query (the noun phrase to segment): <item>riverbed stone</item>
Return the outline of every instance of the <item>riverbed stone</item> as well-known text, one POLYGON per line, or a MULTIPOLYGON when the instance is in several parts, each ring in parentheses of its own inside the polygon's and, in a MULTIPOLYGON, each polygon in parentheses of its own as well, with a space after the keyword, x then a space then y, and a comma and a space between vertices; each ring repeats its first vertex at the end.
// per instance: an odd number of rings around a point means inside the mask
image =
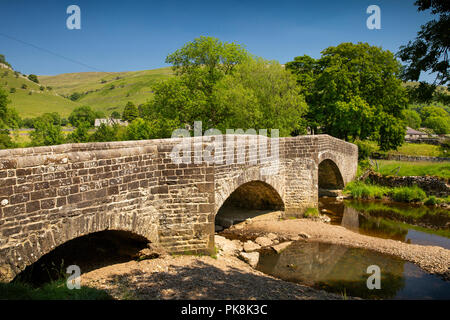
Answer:
POLYGON ((272 245, 272 240, 267 237, 259 237, 255 239, 255 242, 261 246, 262 247, 268 246, 272 245))
POLYGON ((260 245, 249 240, 250 241, 245 242, 243 246, 243 250, 246 252, 252 252, 260 249, 261 247, 260 245))
POLYGON ((273 245, 272 248, 276 253, 280 253, 284 250, 290 245, 292 244, 292 241, 286 241, 288 242, 284 242, 277 245, 273 245))
POLYGON ((259 261, 259 256, 260 256, 259 252, 251 252, 249 253, 245 252, 241 252, 239 256, 252 267, 255 268, 257 265, 259 261))

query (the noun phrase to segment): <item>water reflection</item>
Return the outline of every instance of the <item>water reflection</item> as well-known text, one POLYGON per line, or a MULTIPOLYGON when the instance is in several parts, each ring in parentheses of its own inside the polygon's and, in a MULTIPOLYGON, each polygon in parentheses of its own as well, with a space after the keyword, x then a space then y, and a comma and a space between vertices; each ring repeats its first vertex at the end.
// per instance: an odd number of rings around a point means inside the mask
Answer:
POLYGON ((442 280, 436 276, 430 275, 414 265, 398 258, 368 250, 323 243, 313 243, 295 242, 280 254, 268 250, 262 251, 257 269, 263 272, 288 281, 301 283, 333 292, 370 299, 450 299, 450 283, 442 280), (376 265, 380 267, 381 273, 381 289, 368 290, 366 282, 370 275, 366 272, 369 265, 376 265))
POLYGON ((450 214, 448 210, 438 209, 421 206, 414 206, 402 204, 390 204, 373 201, 337 201, 332 198, 321 198, 319 204, 321 210, 331 218, 331 223, 341 225, 350 230, 366 235, 383 238, 396 240, 409 243, 425 245, 435 245, 450 249, 450 214), (427 227, 422 227, 418 225, 424 225, 427 227))

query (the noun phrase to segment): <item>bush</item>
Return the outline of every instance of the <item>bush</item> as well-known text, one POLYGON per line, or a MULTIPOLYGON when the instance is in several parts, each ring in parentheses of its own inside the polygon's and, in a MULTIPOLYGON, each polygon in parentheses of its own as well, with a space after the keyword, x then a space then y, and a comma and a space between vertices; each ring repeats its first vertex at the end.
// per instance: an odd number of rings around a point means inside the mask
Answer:
POLYGON ((29 80, 35 82, 35 83, 39 83, 37 76, 33 74, 30 74, 28 77, 29 80))
POLYGON ((369 158, 371 154, 377 150, 377 146, 368 141, 355 140, 354 143, 355 144, 358 146, 358 159, 360 160, 364 160, 369 158))
POLYGON ((435 205, 439 203, 438 199, 434 196, 430 196, 425 202, 424 204, 427 205, 435 205))
POLYGON ((379 199, 383 198, 383 196, 387 194, 388 188, 376 185, 372 185, 364 183, 365 182, 355 181, 356 182, 351 182, 345 187, 345 192, 351 194, 352 197, 356 199, 379 199))
POLYGON ((10 88, 10 93, 15 93, 16 91, 16 89, 14 88, 10 88))
POLYGON ((401 187, 392 189, 390 193, 391 197, 396 201, 403 202, 415 202, 422 201, 427 197, 425 192, 417 186, 412 186, 414 187, 401 187))

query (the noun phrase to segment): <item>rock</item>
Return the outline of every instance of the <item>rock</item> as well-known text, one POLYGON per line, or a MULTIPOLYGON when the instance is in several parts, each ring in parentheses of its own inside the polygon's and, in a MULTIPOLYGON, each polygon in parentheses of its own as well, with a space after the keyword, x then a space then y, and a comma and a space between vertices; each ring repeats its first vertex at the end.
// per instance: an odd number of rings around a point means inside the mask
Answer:
POLYGON ((255 242, 261 246, 262 247, 268 246, 272 245, 272 240, 267 237, 259 237, 255 239, 255 242))
POLYGON ((273 243, 274 245, 279 244, 279 240, 275 239, 274 241, 273 239, 273 243))
POLYGON ((279 236, 274 233, 269 233, 265 236, 268 238, 273 241, 278 238, 278 237, 279 236))
POLYGON ((148 248, 141 249, 133 258, 139 261, 149 259, 155 259, 160 257, 164 257, 168 254, 167 253, 164 249, 159 247, 155 247, 149 244, 148 248))
POLYGON ((214 240, 215 238, 215 244, 219 250, 219 254, 220 253, 224 255, 237 255, 241 249, 240 241, 236 240, 231 240, 227 239, 223 236, 215 235, 214 240))
POLYGON ((280 253, 284 250, 290 245, 292 244, 292 241, 286 241, 288 242, 284 242, 277 245, 273 245, 272 248, 274 250, 278 253, 280 253))
POLYGON ((299 236, 292 236, 288 239, 291 241, 297 241, 301 239, 301 237, 299 236))
POLYGON ((223 227, 219 225, 215 225, 215 232, 219 232, 224 230, 224 228, 223 227))
POLYGON ((300 237, 304 239, 308 239, 312 237, 308 234, 304 232, 301 232, 297 235, 300 237))
POLYGON ((260 249, 261 247, 260 245, 255 243, 251 241, 246 241, 243 246, 243 250, 246 252, 252 252, 260 249))
POLYGON ((259 259, 259 255, 261 255, 257 252, 253 252, 249 253, 245 252, 241 252, 239 256, 252 267, 254 268, 257 266, 259 259))

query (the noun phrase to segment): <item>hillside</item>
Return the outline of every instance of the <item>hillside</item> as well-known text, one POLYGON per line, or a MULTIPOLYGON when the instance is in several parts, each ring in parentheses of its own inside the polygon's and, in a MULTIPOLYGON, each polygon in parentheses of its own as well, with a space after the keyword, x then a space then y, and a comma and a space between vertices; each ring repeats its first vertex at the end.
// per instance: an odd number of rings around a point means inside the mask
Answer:
POLYGON ((59 94, 67 97, 76 92, 81 94, 81 98, 76 100, 77 104, 84 105, 88 105, 99 111, 103 111, 107 115, 114 111, 122 112, 125 105, 128 101, 132 101, 137 105, 145 102, 152 97, 152 84, 159 80, 166 79, 172 75, 172 68, 161 68, 161 69, 138 71, 106 73, 108 72, 91 72, 62 74, 54 76, 39 76, 39 80, 43 85, 53 87, 53 90, 59 94))
POLYGON ((61 97, 55 90, 50 90, 45 87, 43 91, 39 90, 41 85, 46 86, 43 84, 37 84, 31 81, 27 78, 19 74, 15 75, 14 71, 2 64, 0 66, 0 87, 6 91, 11 102, 10 106, 14 107, 19 113, 21 117, 26 118, 38 116, 44 113, 57 111, 63 116, 68 116, 73 109, 80 104, 61 97), (26 89, 21 88, 26 84, 26 89), (14 88, 15 92, 10 91, 14 88))

